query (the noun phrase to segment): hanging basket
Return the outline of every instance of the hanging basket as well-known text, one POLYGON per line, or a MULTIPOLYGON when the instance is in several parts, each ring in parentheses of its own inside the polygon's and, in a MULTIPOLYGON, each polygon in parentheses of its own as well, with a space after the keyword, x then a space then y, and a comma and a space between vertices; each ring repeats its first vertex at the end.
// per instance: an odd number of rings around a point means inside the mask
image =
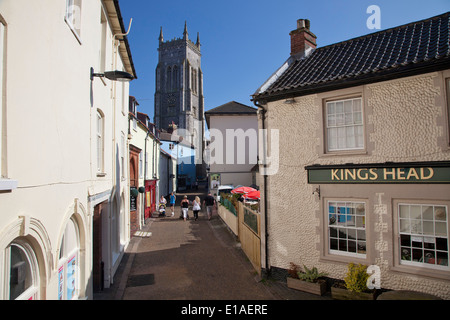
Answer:
POLYGON ((138 189, 137 189, 134 187, 133 186, 130 190, 130 192, 131 196, 136 197, 140 194, 139 193, 138 189))

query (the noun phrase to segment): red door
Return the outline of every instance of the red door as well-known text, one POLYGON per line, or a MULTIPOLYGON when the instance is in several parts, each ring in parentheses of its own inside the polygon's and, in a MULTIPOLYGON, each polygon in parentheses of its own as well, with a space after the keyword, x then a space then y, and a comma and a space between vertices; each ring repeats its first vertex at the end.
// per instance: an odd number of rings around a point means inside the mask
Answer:
POLYGON ((156 180, 146 180, 145 183, 145 219, 150 218, 152 213, 156 211, 156 180))

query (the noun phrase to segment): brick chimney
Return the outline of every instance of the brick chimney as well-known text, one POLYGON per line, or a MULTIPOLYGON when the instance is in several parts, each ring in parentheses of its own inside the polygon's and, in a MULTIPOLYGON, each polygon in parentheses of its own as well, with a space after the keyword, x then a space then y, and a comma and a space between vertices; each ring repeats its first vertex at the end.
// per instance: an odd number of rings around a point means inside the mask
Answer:
POLYGON ((295 56, 298 58, 307 57, 316 47, 316 41, 317 37, 310 31, 310 21, 306 19, 298 19, 297 22, 297 29, 290 32, 291 42, 291 56, 295 56))

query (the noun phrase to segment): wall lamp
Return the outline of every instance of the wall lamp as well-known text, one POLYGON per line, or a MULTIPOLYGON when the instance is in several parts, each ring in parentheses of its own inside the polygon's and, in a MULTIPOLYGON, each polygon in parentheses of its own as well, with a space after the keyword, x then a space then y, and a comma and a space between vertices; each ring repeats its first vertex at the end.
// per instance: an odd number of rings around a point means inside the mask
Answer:
POLYGON ((128 82, 134 79, 134 76, 129 73, 122 71, 109 71, 102 73, 94 73, 94 70, 91 66, 90 73, 90 80, 93 81, 94 77, 104 77, 112 81, 128 82))

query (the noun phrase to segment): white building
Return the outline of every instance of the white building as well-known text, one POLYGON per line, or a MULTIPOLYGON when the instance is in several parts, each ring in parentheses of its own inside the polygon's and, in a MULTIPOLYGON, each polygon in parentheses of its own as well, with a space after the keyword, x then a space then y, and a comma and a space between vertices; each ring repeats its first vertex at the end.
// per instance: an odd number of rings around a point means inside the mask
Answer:
POLYGON ((131 236, 133 236, 134 232, 142 228, 146 219, 150 218, 153 212, 155 212, 159 197, 159 168, 161 148, 161 143, 159 139, 159 133, 154 124, 150 122, 148 115, 137 111, 138 103, 134 97, 130 96, 129 122, 130 168, 130 188, 138 190, 133 192, 138 196, 131 195, 130 214, 130 224, 131 236))
POLYGON ((252 168, 257 164, 258 152, 258 130, 257 109, 233 101, 205 112, 205 116, 210 134, 209 155, 210 177, 214 178, 214 183, 210 182, 210 187, 213 188, 218 185, 241 185, 250 186, 252 183, 252 168))
POLYGON ((121 76, 136 76, 127 40, 122 35, 125 30, 117 0, 74 0, 60 1, 6 0, 0 2, 0 76, 2 95, 0 107, 1 143, 0 216, 0 299, 92 299, 93 290, 109 286, 130 237, 128 228, 129 212, 129 199, 127 158, 128 100, 129 83, 106 79, 121 76), (104 72, 122 70, 128 74, 113 74, 104 72), (39 22, 30 24, 30 17, 39 22))

